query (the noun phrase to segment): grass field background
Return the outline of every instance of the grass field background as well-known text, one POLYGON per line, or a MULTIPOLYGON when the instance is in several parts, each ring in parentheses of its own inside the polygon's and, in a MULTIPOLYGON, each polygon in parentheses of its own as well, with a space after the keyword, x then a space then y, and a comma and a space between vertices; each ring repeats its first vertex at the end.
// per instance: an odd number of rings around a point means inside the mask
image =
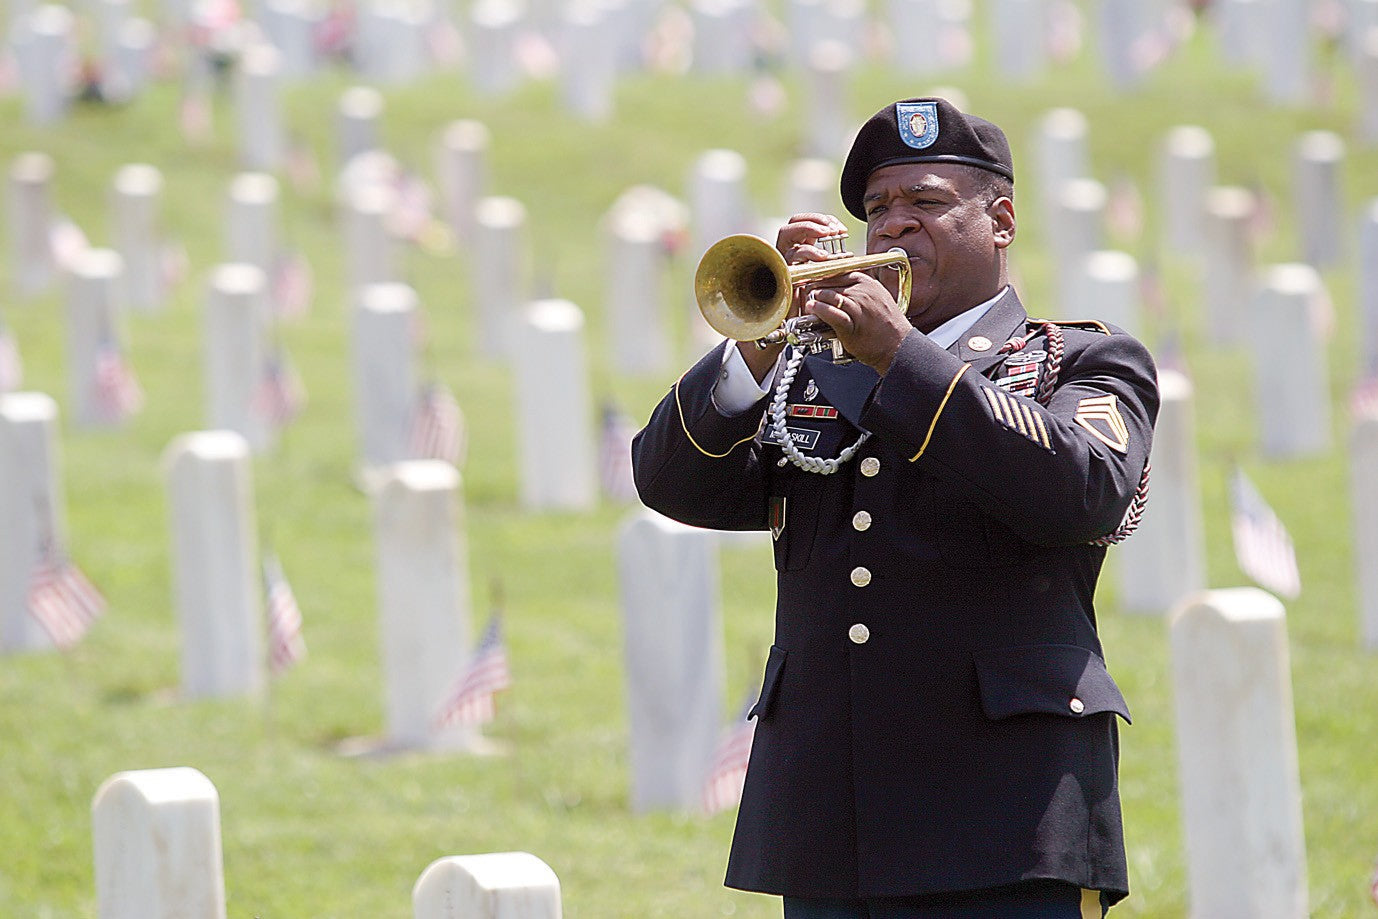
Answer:
MULTIPOLYGON (((284 239, 312 262, 317 288, 313 312, 281 333, 311 397, 306 412, 253 468, 260 538, 278 553, 303 609, 309 657, 275 684, 267 701, 181 701, 161 455, 175 435, 202 428, 202 309, 207 273, 222 257, 225 195, 237 167, 228 97, 218 97, 212 142, 190 147, 176 129, 179 86, 160 82, 126 108, 79 107, 55 127, 28 126, 17 98, 0 99, 0 162, 39 149, 57 161, 56 202, 99 245, 109 244, 108 193, 115 170, 126 162, 150 162, 164 173, 163 231, 185 246, 191 271, 164 312, 126 317, 130 359, 149 396, 146 410, 118 432, 61 428, 61 470, 71 554, 109 599, 110 611, 73 652, 4 657, 0 674, 0 917, 94 917, 90 802, 100 782, 117 771, 183 765, 201 769, 220 790, 228 906, 231 917, 410 917, 410 886, 430 861, 445 855, 521 849, 539 855, 559 874, 568 917, 776 917, 777 901, 720 887, 733 817, 630 813, 621 631, 614 553, 617 528, 633 508, 608 503, 587 514, 529 514, 518 503, 512 381, 505 364, 478 350, 468 257, 409 250, 404 275, 418 289, 429 332, 423 366, 453 386, 467 417, 470 443, 462 487, 476 628, 486 614, 489 584, 502 581, 514 683, 489 733, 510 748, 504 757, 410 755, 368 760, 339 755, 341 741, 381 733, 381 687, 370 507, 351 479, 357 453, 347 358, 348 313, 331 179, 337 166, 333 113, 350 75, 336 70, 285 94, 290 123, 322 165, 319 187, 284 185, 284 239)), ((1266 103, 1253 75, 1224 67, 1213 34, 1201 31, 1132 93, 1117 92, 1102 75, 1093 46, 1036 81, 1013 86, 992 67, 983 42, 970 66, 929 81, 903 77, 880 61, 860 66, 846 91, 857 122, 890 101, 944 84, 963 90, 973 110, 1006 127, 1015 149, 1022 220, 1014 255, 1023 298, 1037 314, 1054 300, 1031 161, 1036 121, 1053 106, 1076 106, 1088 116, 1096 177, 1135 181, 1146 207, 1143 231, 1111 240, 1160 272, 1167 306, 1149 317, 1151 346, 1179 328, 1194 381, 1211 587, 1245 584, 1232 558, 1224 484, 1230 462, 1241 462, 1290 528, 1298 547, 1304 593, 1288 607, 1313 916, 1371 916, 1368 882, 1378 848, 1378 689, 1374 656, 1359 648, 1344 412, 1335 412, 1335 448, 1317 458, 1275 463, 1258 457, 1251 366, 1242 350, 1213 350, 1204 339, 1197 267, 1159 252, 1156 162, 1163 134, 1175 124, 1202 124, 1214 134, 1221 183, 1257 184, 1271 192, 1276 218, 1260 246, 1263 263, 1298 260, 1289 182, 1292 143, 1304 129, 1332 128, 1351 142, 1344 170, 1347 227, 1378 188, 1378 153, 1355 138, 1357 91, 1348 70, 1323 57, 1331 82, 1326 104, 1288 109, 1266 103)), ((480 96, 455 73, 388 90, 382 133, 391 152, 429 177, 439 132, 452 118, 478 118, 491 130, 490 193, 515 196, 527 206, 536 285, 584 308, 594 392, 643 419, 674 378, 631 379, 609 363, 603 304, 607 272, 599 220, 620 193, 641 182, 684 196, 692 161, 708 148, 737 149, 747 158, 755 210, 777 214, 786 165, 802 152, 803 80, 784 69, 785 109, 767 116, 749 104, 750 80, 632 73, 618 84, 615 119, 592 126, 568 115, 555 82, 541 79, 499 98, 480 96)), ((1136 716, 1122 735, 1122 780, 1133 892, 1115 915, 1169 919, 1187 914, 1165 621, 1119 612, 1112 549, 1099 607, 1108 660, 1136 716)), ((755 683, 771 636, 774 590, 769 550, 752 544, 721 553, 728 710, 755 683)), ((5 265, 0 276, 0 314, 20 341, 28 387, 67 401, 61 291, 20 301, 5 265)), ((1337 407, 1357 375, 1353 248, 1347 263, 1325 275, 1338 314, 1329 365, 1337 407)), ((699 253, 681 252, 672 263, 668 302, 688 308, 688 278, 699 253)), ((674 326, 688 365, 683 317, 674 326)))

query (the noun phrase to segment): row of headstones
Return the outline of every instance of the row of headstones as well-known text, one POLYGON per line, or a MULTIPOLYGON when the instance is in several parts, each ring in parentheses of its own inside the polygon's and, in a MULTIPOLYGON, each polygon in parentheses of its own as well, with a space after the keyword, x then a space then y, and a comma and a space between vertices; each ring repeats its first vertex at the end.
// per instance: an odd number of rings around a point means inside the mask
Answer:
MULTIPOLYGON (((1160 408, 1152 453, 1152 496, 1135 536, 1117 547, 1114 554, 1118 568, 1120 606, 1131 613, 1161 615, 1185 597, 1206 588, 1205 540, 1197 459, 1193 385, 1185 374, 1166 367, 1159 371, 1160 408)), ((1378 650, 1378 488, 1371 471, 1378 467, 1378 416, 1366 412, 1353 418, 1348 445, 1350 503, 1353 526, 1358 625, 1362 645, 1369 650, 1378 650)), ((1303 298, 1268 300, 1272 311, 1260 316, 1260 322, 1274 324, 1300 335, 1307 320, 1307 306, 1303 298)))
MULTIPOLYGON (((750 73, 764 53, 811 68, 850 70, 868 51, 869 14, 864 4, 791 0, 780 26, 767 25, 767 13, 756 0, 695 0, 685 11, 668 4, 636 0, 596 5, 529 5, 510 0, 490 0, 470 6, 461 29, 445 3, 361 3, 354 22, 334 21, 324 4, 271 0, 250 8, 251 22, 234 21, 207 4, 173 12, 163 31, 192 41, 188 80, 208 80, 212 56, 228 57, 252 71, 253 95, 271 94, 269 86, 318 73, 328 52, 323 34, 342 29, 350 63, 363 79, 383 83, 413 81, 452 59, 467 57, 475 87, 491 93, 512 90, 530 75, 558 71, 569 108, 578 115, 602 119, 611 113, 618 72, 648 65, 673 66, 681 59, 698 74, 750 73), (775 27, 785 33, 781 47, 770 47, 775 27)), ((32 119, 43 123, 61 117, 74 90, 71 81, 80 24, 67 7, 45 4, 14 11, 9 31, 32 119)), ((890 61, 904 72, 923 76, 968 63, 973 43, 972 4, 966 0, 890 0, 877 15, 889 36, 890 61)), ((1078 30, 1076 8, 1066 0, 994 0, 987 18, 996 66, 1014 77, 1039 73, 1078 30)), ((148 81, 159 36, 155 25, 136 15, 128 0, 99 0, 93 11, 99 92, 112 101, 128 101, 148 81)), ((1144 57, 1134 50, 1165 31, 1169 11, 1183 9, 1178 1, 1151 3, 1106 0, 1100 28, 1107 66, 1144 57)))
MULTIPOLYGON (((379 470, 372 502, 386 705, 384 746, 464 750, 477 740, 474 727, 437 723, 436 717, 470 657, 468 565, 458 470, 441 460, 394 463, 379 470)), ((233 431, 192 432, 173 439, 164 457, 176 617, 181 631, 181 689, 186 698, 258 696, 266 689, 265 615, 259 577, 259 541, 253 495, 251 451, 246 440, 233 431)), ((47 651, 54 643, 29 610, 28 591, 45 535, 60 540, 65 528, 57 446, 57 405, 38 392, 0 395, 0 512, 8 524, 0 532, 0 652, 47 651)))
MULTIPOLYGON (((1327 289, 1320 272, 1348 262, 1345 227, 1350 224, 1341 195, 1344 143, 1335 133, 1310 131, 1295 143, 1294 169, 1301 261, 1261 267, 1256 256, 1260 202, 1257 193, 1243 187, 1215 185, 1214 141, 1204 128, 1183 125, 1167 133, 1161 152, 1162 249, 1189 264, 1202 278, 1200 303, 1209 340, 1216 345, 1245 344, 1253 354, 1262 448, 1268 456, 1287 457, 1322 452, 1330 446, 1331 417, 1326 349, 1331 316, 1327 289)), ((1059 297, 1064 315, 1096 317, 1142 335, 1145 330, 1145 285, 1136 261, 1126 252, 1104 249, 1109 204, 1106 186, 1089 176, 1086 149, 1088 126, 1084 116, 1072 109, 1057 109, 1041 120, 1035 146, 1042 208, 1049 233, 1049 249, 1063 281, 1059 297)), ((1375 198, 1357 220, 1357 307, 1360 366, 1366 374, 1378 364, 1378 204, 1375 198)))
MULTIPOLYGON (((206 775, 189 766, 119 772, 104 781, 94 796, 91 810, 97 909, 102 919, 223 919, 227 916, 218 790, 206 775)), ((538 857, 524 851, 441 857, 422 871, 412 890, 413 919, 560 919, 562 911, 559 881, 553 870, 538 857)))
MULTIPOLYGON (((1284 608, 1275 597, 1254 587, 1182 594, 1168 611, 1184 823, 1194 915, 1294 918, 1305 914, 1306 886, 1300 791, 1284 608)), ((644 511, 624 524, 618 539, 619 568, 627 620, 626 649, 631 736, 632 802, 637 810, 693 808, 697 803, 720 715, 721 629, 717 603, 716 535, 644 511)), ((1180 405, 1164 403, 1168 438, 1181 432, 1180 405)), ((1169 480, 1154 489, 1175 491, 1175 470, 1169 467, 1169 480)), ((1139 533, 1118 551, 1144 537, 1139 533)), ((1170 503, 1165 517, 1178 510, 1170 503)))

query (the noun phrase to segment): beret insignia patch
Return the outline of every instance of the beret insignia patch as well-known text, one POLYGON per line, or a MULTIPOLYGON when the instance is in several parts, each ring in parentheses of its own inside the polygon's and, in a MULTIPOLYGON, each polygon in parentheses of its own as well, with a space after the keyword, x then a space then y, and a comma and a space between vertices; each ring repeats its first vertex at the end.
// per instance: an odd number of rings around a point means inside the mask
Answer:
POLYGON ((936 102, 919 102, 907 103, 901 102, 896 105, 897 126, 901 140, 909 147, 920 150, 929 147, 937 140, 939 132, 936 102))
POLYGON ((1126 424, 1118 409, 1116 396, 1112 394, 1082 399, 1079 403, 1073 420, 1094 437, 1120 453, 1126 453, 1129 441, 1129 432, 1126 424))

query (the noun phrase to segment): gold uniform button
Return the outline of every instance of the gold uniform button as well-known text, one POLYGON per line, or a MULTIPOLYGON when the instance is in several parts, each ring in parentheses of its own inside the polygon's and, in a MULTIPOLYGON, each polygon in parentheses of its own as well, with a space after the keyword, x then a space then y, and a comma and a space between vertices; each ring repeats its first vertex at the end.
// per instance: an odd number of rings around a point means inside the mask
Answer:
POLYGON ((862 510, 855 513, 851 523, 856 531, 865 531, 871 526, 872 518, 869 512, 862 510))
POLYGON ((876 475, 880 469, 880 461, 877 457, 871 456, 863 459, 860 464, 860 471, 863 476, 872 477, 876 475))
POLYGON ((1069 703, 1069 707, 1072 713, 1076 714, 1080 714, 1084 711, 1085 707, 1084 703, 1078 698, 1073 697, 1069 703))
POLYGON ((863 644, 867 642, 870 636, 868 626, 858 623, 851 626, 848 633, 849 640, 856 644, 863 644))
POLYGON ((870 571, 865 566, 858 566, 852 570, 850 577, 851 582, 858 587, 865 587, 871 582, 872 576, 870 571))

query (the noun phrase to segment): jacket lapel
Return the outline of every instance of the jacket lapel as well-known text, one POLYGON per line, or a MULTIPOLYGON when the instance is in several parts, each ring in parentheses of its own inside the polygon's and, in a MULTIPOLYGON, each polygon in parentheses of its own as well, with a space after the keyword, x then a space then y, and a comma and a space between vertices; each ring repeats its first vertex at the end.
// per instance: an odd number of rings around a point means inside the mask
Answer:
POLYGON ((1003 361, 1005 356, 999 353, 1000 347, 1011 338, 1023 332, 1028 316, 1012 287, 1007 287, 1004 293, 979 320, 952 345, 948 350, 983 375, 1003 361), (971 348, 971 342, 984 339, 990 343, 990 347, 983 351, 971 348))
POLYGON ((820 391, 832 406, 836 407, 841 415, 854 426, 861 430, 859 420, 862 412, 880 376, 870 367, 858 361, 844 364, 834 364, 828 352, 806 355, 803 368, 817 383, 820 391))

